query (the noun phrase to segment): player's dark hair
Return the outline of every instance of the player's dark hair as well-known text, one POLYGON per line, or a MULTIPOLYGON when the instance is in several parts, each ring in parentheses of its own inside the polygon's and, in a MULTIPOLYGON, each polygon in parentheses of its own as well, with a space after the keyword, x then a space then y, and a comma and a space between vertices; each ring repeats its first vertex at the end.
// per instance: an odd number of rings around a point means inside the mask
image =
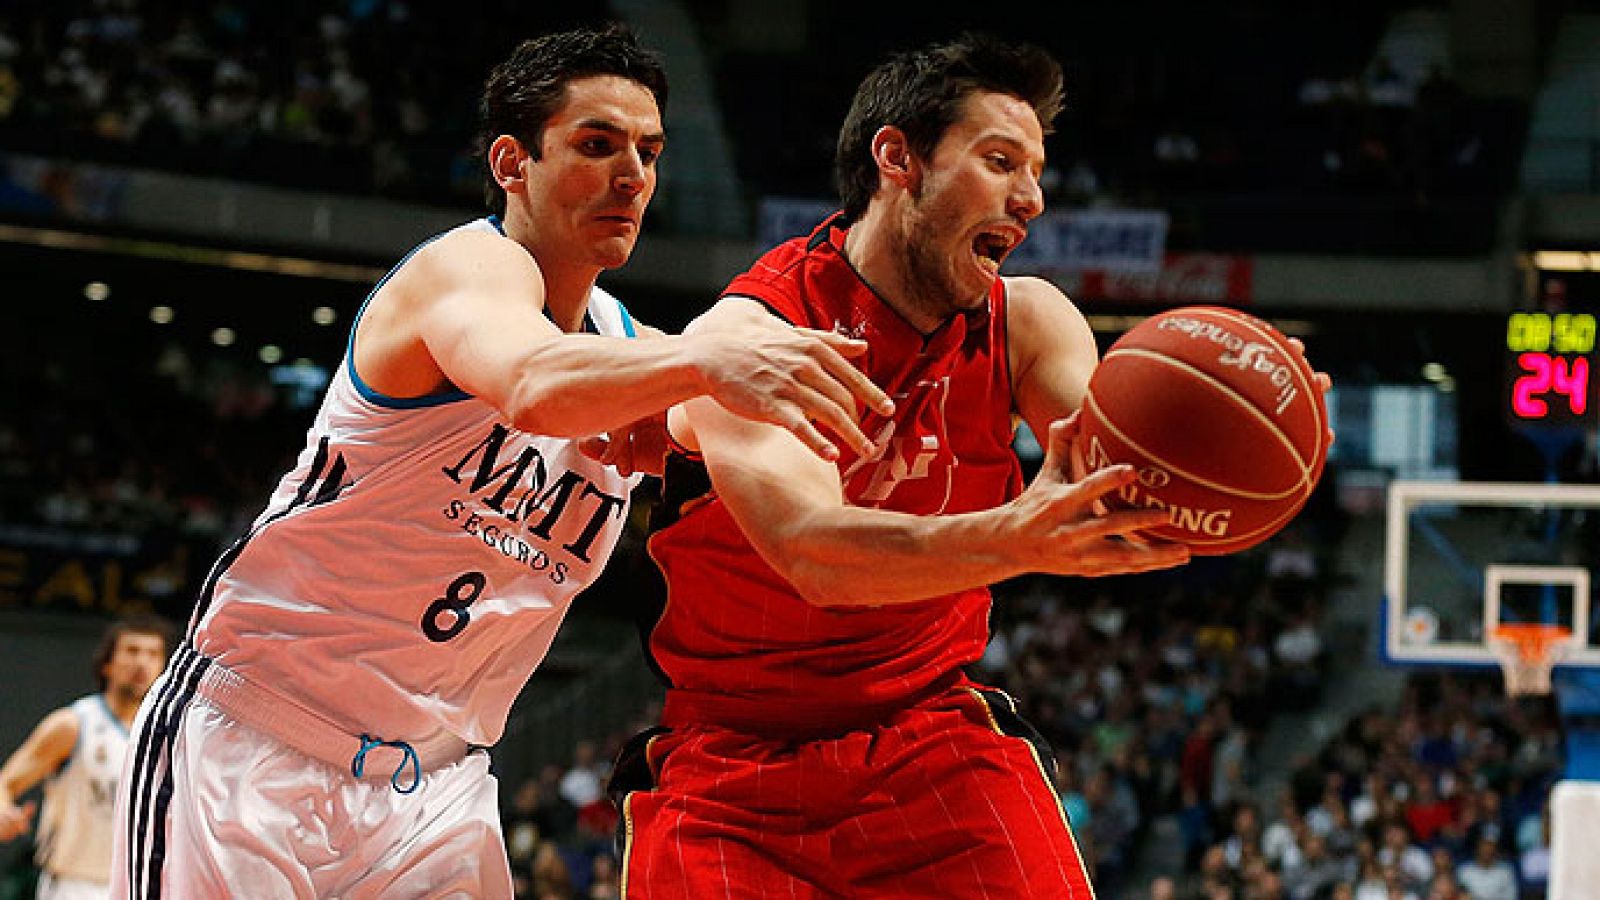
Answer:
POLYGON ((897 54, 868 74, 857 90, 838 139, 834 171, 836 185, 846 217, 854 221, 864 212, 880 181, 871 149, 872 138, 883 126, 895 126, 906 134, 911 151, 926 160, 948 128, 960 118, 966 98, 979 91, 1009 94, 1031 105, 1047 135, 1064 103, 1063 73, 1058 62, 1045 51, 1027 43, 1007 43, 983 34, 965 33, 953 41, 897 54))
MULTIPOLYGON (((535 160, 540 158, 544 127, 565 99, 567 85, 574 80, 592 76, 613 75, 633 80, 652 92, 659 110, 665 115, 668 82, 660 55, 639 45, 632 31, 619 22, 601 26, 575 29, 523 41, 504 62, 495 67, 485 83, 480 101, 480 129, 476 146, 481 165, 491 144, 500 134, 517 137, 535 160)), ((491 174, 485 171, 485 201, 495 214, 504 214, 506 197, 491 174)))
POLYGON ((155 615, 143 614, 121 618, 110 624, 104 632, 93 658, 92 671, 100 691, 104 691, 108 685, 103 670, 113 657, 118 641, 126 634, 153 635, 162 638, 166 650, 171 650, 175 641, 174 629, 168 621, 155 615))

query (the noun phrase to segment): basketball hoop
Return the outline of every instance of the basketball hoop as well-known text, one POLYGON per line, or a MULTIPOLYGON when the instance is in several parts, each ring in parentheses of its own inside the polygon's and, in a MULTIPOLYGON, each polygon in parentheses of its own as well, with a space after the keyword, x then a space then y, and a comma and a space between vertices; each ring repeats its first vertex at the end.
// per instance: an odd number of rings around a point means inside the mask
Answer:
POLYGON ((1573 637, 1572 629, 1564 626, 1539 623, 1503 623, 1492 628, 1489 643, 1503 671, 1506 691, 1509 696, 1534 695, 1548 695, 1551 690, 1552 667, 1564 657, 1573 637))

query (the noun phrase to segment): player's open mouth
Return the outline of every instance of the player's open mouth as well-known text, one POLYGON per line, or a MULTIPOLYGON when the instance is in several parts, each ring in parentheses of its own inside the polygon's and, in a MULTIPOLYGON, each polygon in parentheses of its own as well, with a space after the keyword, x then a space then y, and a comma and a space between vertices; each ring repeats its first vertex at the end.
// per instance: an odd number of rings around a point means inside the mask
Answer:
POLYGON ((1002 264, 1011 251, 1020 241, 1020 236, 1010 231, 982 231, 974 238, 972 246, 980 266, 993 274, 997 274, 1002 264))

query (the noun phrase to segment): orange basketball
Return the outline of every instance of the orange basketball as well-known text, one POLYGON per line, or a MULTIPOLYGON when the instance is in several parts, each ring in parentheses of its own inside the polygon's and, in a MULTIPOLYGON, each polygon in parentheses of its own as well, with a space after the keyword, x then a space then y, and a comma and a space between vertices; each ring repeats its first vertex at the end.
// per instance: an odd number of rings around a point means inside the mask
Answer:
POLYGON ((1081 451, 1090 470, 1121 462, 1134 465, 1139 478, 1109 498, 1113 505, 1169 509, 1169 522, 1150 534, 1189 546, 1196 555, 1221 555, 1256 545, 1282 528, 1305 504, 1321 474, 1328 451, 1328 412, 1308 361, 1272 325, 1239 311, 1213 307, 1186 307, 1159 314, 1133 327, 1110 348, 1091 378, 1082 412, 1081 451))

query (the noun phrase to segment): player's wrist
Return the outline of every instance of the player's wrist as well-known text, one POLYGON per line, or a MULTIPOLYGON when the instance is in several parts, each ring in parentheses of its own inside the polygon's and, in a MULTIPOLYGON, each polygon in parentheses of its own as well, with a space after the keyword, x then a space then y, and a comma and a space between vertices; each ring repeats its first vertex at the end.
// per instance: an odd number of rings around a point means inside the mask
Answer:
POLYGON ((985 561, 993 570, 994 581, 1033 570, 1031 541, 1020 540, 1027 517, 1019 502, 1020 497, 1000 506, 968 514, 964 523, 968 532, 963 541, 968 546, 970 556, 985 561))
POLYGON ((727 336, 722 334, 703 332, 691 336, 686 334, 679 339, 682 344, 679 366, 681 372, 692 386, 691 396, 716 395, 725 382, 723 356, 726 352, 727 336))

